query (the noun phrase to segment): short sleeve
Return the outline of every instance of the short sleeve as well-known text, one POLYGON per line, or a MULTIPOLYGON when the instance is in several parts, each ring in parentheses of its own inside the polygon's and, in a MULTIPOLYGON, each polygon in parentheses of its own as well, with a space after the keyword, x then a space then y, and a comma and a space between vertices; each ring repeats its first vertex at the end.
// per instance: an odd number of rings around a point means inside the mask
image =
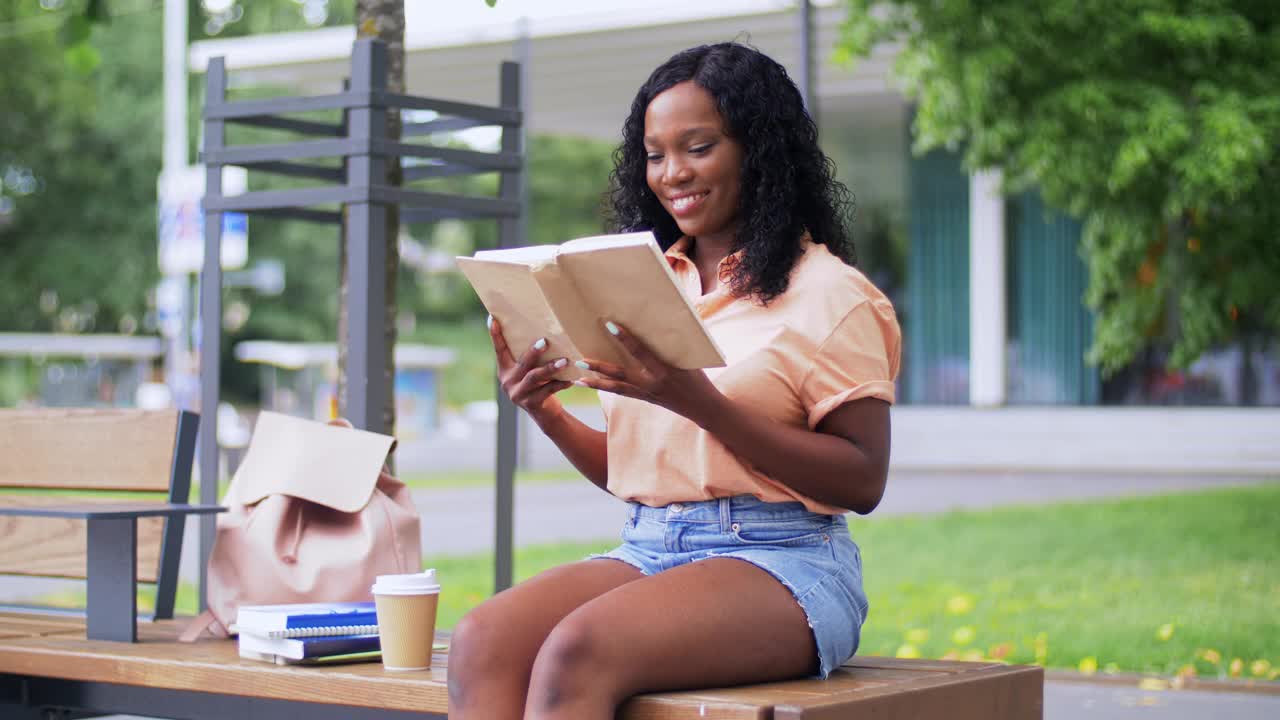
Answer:
POLYGON ((890 403, 895 401, 895 380, 899 370, 901 337, 894 310, 886 298, 860 302, 848 312, 819 347, 802 383, 800 393, 807 415, 808 428, 814 429, 828 413, 847 402, 872 396, 890 403))

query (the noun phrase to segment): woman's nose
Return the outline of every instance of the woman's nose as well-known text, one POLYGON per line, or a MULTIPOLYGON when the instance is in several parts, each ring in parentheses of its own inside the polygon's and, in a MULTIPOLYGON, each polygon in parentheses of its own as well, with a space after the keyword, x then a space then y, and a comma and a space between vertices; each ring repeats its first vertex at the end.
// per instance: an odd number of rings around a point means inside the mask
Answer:
POLYGON ((663 179, 666 184, 673 185, 678 185, 688 181, 692 176, 692 168, 686 163, 676 159, 672 159, 667 162, 663 179))

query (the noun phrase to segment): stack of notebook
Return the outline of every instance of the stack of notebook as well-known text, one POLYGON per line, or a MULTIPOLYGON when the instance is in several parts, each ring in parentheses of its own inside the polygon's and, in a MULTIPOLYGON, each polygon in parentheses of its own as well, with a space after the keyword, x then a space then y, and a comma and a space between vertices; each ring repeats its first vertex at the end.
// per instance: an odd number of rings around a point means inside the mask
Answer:
POLYGON ((375 607, 373 602, 350 602, 346 603, 315 603, 247 606, 239 608, 235 628, 239 636, 239 654, 243 658, 286 664, 341 661, 345 660, 378 659, 380 648, 375 607))

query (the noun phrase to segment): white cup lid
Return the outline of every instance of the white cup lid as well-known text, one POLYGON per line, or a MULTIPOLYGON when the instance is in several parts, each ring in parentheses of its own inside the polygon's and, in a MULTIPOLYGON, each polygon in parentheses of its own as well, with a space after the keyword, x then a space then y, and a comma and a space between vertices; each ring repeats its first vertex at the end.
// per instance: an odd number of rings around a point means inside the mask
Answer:
POLYGON ((437 581, 434 569, 428 569, 421 573, 385 575, 376 576, 376 581, 372 588, 373 594, 390 595, 409 595, 438 593, 441 588, 437 581))

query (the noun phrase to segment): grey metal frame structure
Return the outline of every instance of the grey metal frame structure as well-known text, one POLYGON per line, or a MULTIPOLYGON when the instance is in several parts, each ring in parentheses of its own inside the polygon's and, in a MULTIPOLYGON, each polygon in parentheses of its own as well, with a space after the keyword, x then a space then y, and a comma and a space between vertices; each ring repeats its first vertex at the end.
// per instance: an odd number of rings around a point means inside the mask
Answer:
MULTIPOLYGON (((165 517, 157 580, 153 620, 172 619, 186 515, 191 514, 211 516, 225 509, 214 504, 188 505, 193 460, 200 417, 196 413, 180 410, 176 427, 167 503, 109 503, 23 507, 0 507, 0 516, 26 516, 82 519, 87 521, 86 636, 90 639, 136 642, 137 592, 136 559, 138 517, 165 517)), ((46 609, 32 606, 3 606, 7 609, 39 611, 46 609)))
MULTIPOLYGON (((223 57, 210 60, 207 75, 202 162, 206 165, 204 259, 200 285, 200 341, 201 407, 209 409, 200 432, 199 452, 200 478, 219 478, 216 412, 219 399, 222 299, 222 274, 219 261, 223 212, 236 212, 346 226, 349 330, 347 339, 348 404, 343 414, 358 428, 387 433, 381 411, 392 390, 382 372, 391 349, 384 344, 386 289, 384 281, 388 208, 399 206, 401 223, 427 222, 449 218, 493 218, 499 220, 501 248, 525 244, 524 140, 520 65, 502 62, 499 106, 493 107, 393 93, 386 90, 386 45, 372 38, 355 42, 348 87, 338 94, 239 101, 227 100, 227 74, 223 57), (393 140, 386 137, 386 113, 404 109, 432 110, 439 116, 428 122, 404 124, 402 138, 482 126, 502 127, 501 151, 490 153, 393 140), (500 172, 500 190, 497 198, 440 193, 385 185, 387 164, 407 157, 426 159, 431 162, 402 168, 404 182, 463 174, 500 172), (222 193, 222 167, 233 164, 251 170, 330 182, 323 186, 226 196, 222 193), (226 123, 287 130, 309 138, 280 144, 227 146, 226 123), (320 110, 343 110, 344 122, 338 125, 288 116, 320 110), (337 164, 304 162, 337 157, 337 164), (317 206, 341 205, 345 212, 317 206)), ((499 591, 512 584, 513 491, 516 435, 515 408, 499 393, 495 586, 499 591)), ((203 610, 209 556, 215 529, 212 518, 204 518, 200 534, 200 597, 203 610)), ((201 503, 217 502, 217 481, 201 482, 201 503)))
POLYGON ((813 55, 813 9, 811 0, 800 0, 797 15, 797 33, 800 55, 798 85, 806 108, 816 125, 818 117, 816 82, 816 72, 813 55))

